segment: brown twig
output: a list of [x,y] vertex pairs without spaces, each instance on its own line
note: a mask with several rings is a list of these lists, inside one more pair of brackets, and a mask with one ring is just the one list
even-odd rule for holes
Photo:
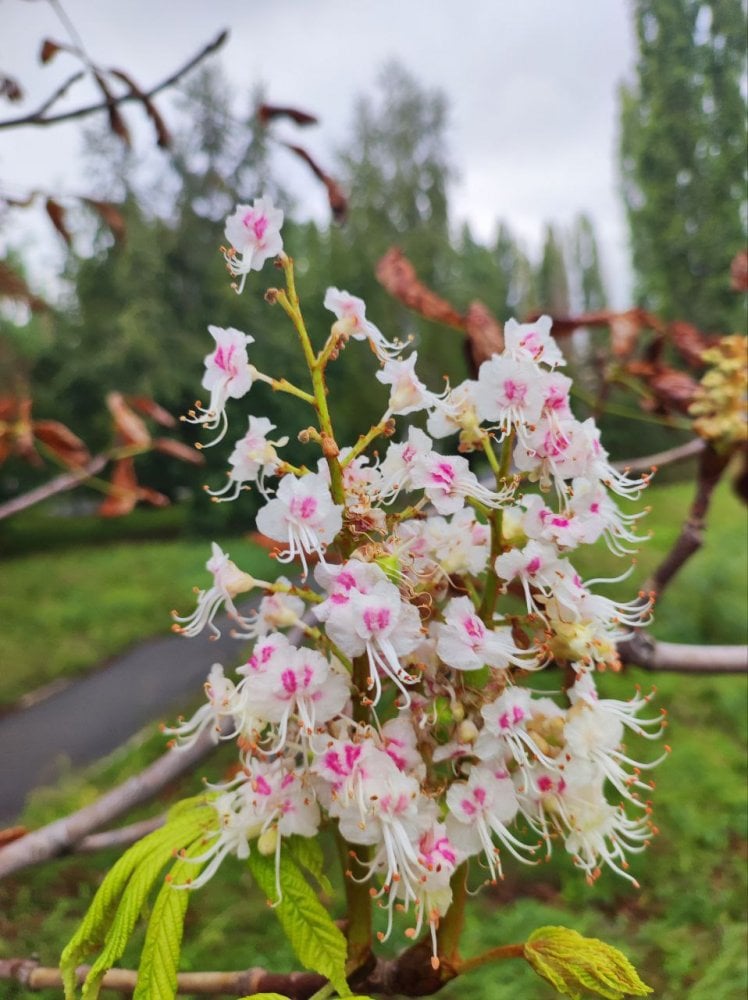
[[717,674],[740,674],[748,672],[748,646],[706,645],[692,645],[658,641],[643,631],[637,631],[618,643],[618,652],[624,664],[635,665],[645,670],[667,672]]
[[[44,111],[49,105],[49,98],[35,111],[17,117],[0,121],[0,129],[4,129],[27,126],[46,126],[87,116],[100,111],[109,111],[113,102],[116,106],[133,101],[142,101],[142,97],[130,91],[116,97],[111,101],[105,100],[53,115],[45,116]],[[228,36],[228,31],[224,30],[214,39],[176,71],[149,90],[144,92],[146,98],[150,100],[159,93],[173,85],[203,60],[216,51],[224,44]]]
[[693,458],[701,454],[706,446],[705,441],[701,438],[695,438],[690,441],[664,451],[642,457],[614,462],[613,467],[619,471],[629,471],[633,473],[648,472],[653,466],[659,468]]
[[56,476],[52,480],[21,495],[13,498],[0,505],[0,520],[4,519],[51,497],[74,488],[89,478],[96,475],[105,467],[111,456],[107,453],[103,453],[96,456],[79,469]]
[[729,463],[730,455],[717,453],[710,445],[705,445],[700,454],[695,495],[688,516],[676,541],[668,554],[645,585],[643,589],[660,597],[666,587],[691,556],[700,549],[704,541],[706,515],[715,489]]
[[30,833],[0,850],[0,879],[22,869],[71,851],[93,831],[111,822],[132,808],[152,798],[178,777],[192,769],[215,749],[215,744],[207,732],[190,748],[170,750],[141,772],[110,791],[93,803],[63,818]]
[[[244,996],[260,992],[281,993],[293,1000],[307,1000],[327,982],[323,977],[306,971],[275,975],[259,967],[237,972],[199,972],[179,973],[177,979],[177,993],[182,994],[217,996]],[[9,980],[22,984],[27,990],[34,991],[63,986],[59,969],[44,967],[35,961],[22,959],[0,959],[0,980]],[[136,970],[112,969],[104,975],[101,987],[127,995],[133,994],[137,980]],[[82,983],[88,971],[88,966],[80,966],[77,971],[78,983]]]

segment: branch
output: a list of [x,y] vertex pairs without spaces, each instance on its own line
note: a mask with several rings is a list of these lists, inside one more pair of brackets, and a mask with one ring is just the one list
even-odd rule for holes
[[701,454],[706,446],[705,441],[701,438],[695,438],[686,443],[661,452],[650,455],[612,463],[614,468],[620,471],[629,471],[633,473],[647,472],[654,466],[658,468],[692,458]]
[[[261,992],[276,993],[280,992],[292,1000],[307,1000],[328,981],[315,973],[300,972],[281,974],[274,974],[260,968],[252,968],[238,972],[202,972],[180,973],[177,977],[177,993],[184,994],[216,996],[225,995],[238,997]],[[16,959],[0,959],[0,980],[11,980],[21,984],[31,991],[62,987],[62,979],[59,969],[44,967],[32,960]],[[101,982],[102,989],[114,990],[126,995],[133,995],[137,980],[136,970],[111,969],[104,976]],[[79,986],[83,982],[88,971],[89,966],[81,966],[76,970]]]
[[637,631],[617,644],[617,649],[623,663],[636,666],[649,671],[716,674],[739,674],[748,673],[748,646],[708,645],[694,645],[674,643],[656,640],[644,631]]
[[0,505],[0,520],[4,519],[30,507],[50,497],[74,488],[89,478],[97,474],[105,467],[111,456],[107,452],[96,456],[79,469],[55,477],[47,483],[8,501]]
[[126,826],[89,835],[85,837],[74,846],[75,853],[92,853],[115,846],[128,846],[162,826],[166,820],[166,814],[158,816],[130,824]]
[[[112,105],[118,106],[126,102],[143,100],[143,94],[128,92],[123,95],[68,111],[44,117],[44,111],[49,105],[49,99],[36,111],[14,118],[0,121],[0,130],[28,125],[45,126],[83,117],[99,111],[109,111]],[[204,59],[219,49],[225,42],[228,36],[228,31],[224,30],[186,63],[172,74],[149,90],[144,92],[145,98],[149,100],[178,81]]]
[[0,878],[30,866],[71,851],[93,831],[115,819],[132,808],[152,798],[171,782],[194,767],[216,748],[210,734],[206,734],[189,748],[170,750],[141,772],[110,791],[93,803],[68,816],[30,833],[0,849]]
[[719,455],[711,445],[705,445],[700,454],[696,490],[689,514],[676,541],[670,551],[643,589],[659,597],[669,583],[689,558],[703,546],[706,517],[714,490],[719,482],[731,458],[731,454]]

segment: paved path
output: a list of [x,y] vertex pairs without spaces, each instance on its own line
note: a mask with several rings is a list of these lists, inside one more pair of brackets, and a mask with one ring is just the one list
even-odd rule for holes
[[204,633],[192,639],[171,635],[144,642],[100,669],[29,707],[0,717],[0,826],[10,824],[22,809],[26,794],[37,786],[54,784],[68,764],[84,765],[110,753],[148,723],[157,720],[172,720],[183,706],[198,697],[212,662],[222,662],[227,669],[240,661],[243,644],[231,638],[225,627],[221,638],[212,642]]

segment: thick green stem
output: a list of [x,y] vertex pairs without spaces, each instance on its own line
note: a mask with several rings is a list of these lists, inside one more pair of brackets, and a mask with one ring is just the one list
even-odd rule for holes
[[[495,560],[503,551],[503,511],[499,508],[493,512],[490,518],[491,532],[491,547],[489,561],[489,568],[479,614],[484,623],[488,625],[493,621],[498,593],[498,580],[494,567]],[[500,490],[505,487],[508,476],[514,439],[514,434],[508,434],[502,443],[501,461],[495,471],[497,489]],[[488,447],[495,460],[492,448],[489,443]]]
[[357,844],[354,857],[354,848],[336,831],[336,840],[342,868],[344,873],[344,884],[346,896],[346,936],[348,944],[348,969],[349,975],[364,965],[371,953],[372,931],[372,920],[371,897],[366,883],[355,881],[348,873],[361,877],[361,863],[368,860],[368,847]]
[[451,906],[440,922],[437,932],[438,955],[452,966],[459,967],[459,945],[464,923],[464,916],[467,892],[468,862],[463,862],[454,873],[450,882],[453,897]]

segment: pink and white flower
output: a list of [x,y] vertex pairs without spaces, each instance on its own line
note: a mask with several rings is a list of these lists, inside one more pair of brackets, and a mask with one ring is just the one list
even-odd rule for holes
[[308,571],[306,555],[316,553],[324,562],[324,547],[332,542],[342,527],[342,506],[333,503],[329,487],[322,477],[312,472],[298,478],[292,475],[284,476],[275,496],[257,514],[256,522],[258,530],[270,538],[288,543],[288,549],[277,557],[280,562],[291,562],[297,555],[300,559],[305,577]]
[[477,386],[473,393],[477,412],[481,420],[490,421],[506,435],[515,429],[521,439],[539,422],[545,399],[543,384],[543,373],[532,362],[514,359],[505,355],[495,355],[480,365]]
[[405,361],[389,359],[385,362],[382,369],[376,373],[376,379],[383,384],[391,386],[388,407],[384,419],[394,415],[403,415],[435,407],[440,397],[428,390],[415,373],[415,366],[417,359],[417,352],[413,352]]
[[437,625],[438,644],[437,651],[443,662],[454,669],[471,671],[479,669],[485,665],[501,669],[514,665],[527,669],[533,666],[533,657],[523,658],[523,651],[517,647],[513,640],[510,628],[505,627],[489,629],[477,614],[469,597],[458,597],[451,600],[444,611],[445,621]]
[[452,514],[464,507],[466,500],[472,498],[489,507],[496,508],[507,502],[514,495],[515,483],[511,483],[500,492],[493,491],[482,485],[470,468],[467,460],[461,456],[446,456],[432,451],[416,459],[410,474],[410,484],[412,489],[422,489],[437,511],[443,515]]
[[217,437],[208,444],[199,447],[208,447],[217,443],[224,437],[229,424],[224,409],[229,398],[240,399],[250,390],[253,381],[252,370],[248,360],[247,345],[254,342],[254,338],[234,328],[222,328],[209,325],[208,330],[216,342],[216,349],[204,358],[205,372],[201,385],[211,392],[209,404],[205,408],[198,402],[182,420],[186,422],[200,425],[209,430],[221,428]]
[[504,326],[505,353],[514,359],[531,361],[536,364],[543,363],[552,368],[566,363],[562,353],[551,334],[552,318],[544,314],[532,323],[520,324],[514,319],[508,319]]
[[260,270],[268,258],[274,257],[282,251],[283,243],[280,231],[284,216],[283,211],[275,208],[272,201],[267,195],[254,200],[252,205],[238,205],[233,215],[227,218],[225,226],[225,236],[231,245],[230,249],[223,252],[229,270],[232,275],[241,279],[236,290],[240,293],[243,289],[247,274],[253,270]]
[[336,315],[337,321],[333,327],[333,332],[343,337],[352,337],[357,340],[368,340],[374,352],[380,360],[387,360],[398,356],[405,345],[394,344],[386,340],[383,334],[373,323],[366,319],[364,301],[346,291],[331,287],[326,290],[323,306]]
[[229,616],[241,625],[246,626],[250,622],[238,612],[233,600],[240,594],[248,592],[256,586],[263,586],[265,582],[257,580],[237,567],[216,543],[212,543],[212,554],[205,567],[213,576],[213,586],[206,590],[199,590],[197,594],[197,607],[190,616],[181,617],[172,611],[172,617],[175,623],[172,627],[173,631],[188,637],[192,637],[198,634],[207,626],[216,638],[222,633],[214,623],[214,618],[223,605]]
[[[264,417],[249,416],[249,427],[244,437],[237,442],[229,458],[230,470],[226,486],[219,490],[206,490],[212,496],[226,501],[237,499],[243,485],[250,482],[256,482],[261,493],[266,497],[265,476],[275,474],[281,463],[275,448],[288,444],[287,436],[275,441],[268,440],[269,433],[277,427]],[[230,496],[224,496],[230,491]]]

